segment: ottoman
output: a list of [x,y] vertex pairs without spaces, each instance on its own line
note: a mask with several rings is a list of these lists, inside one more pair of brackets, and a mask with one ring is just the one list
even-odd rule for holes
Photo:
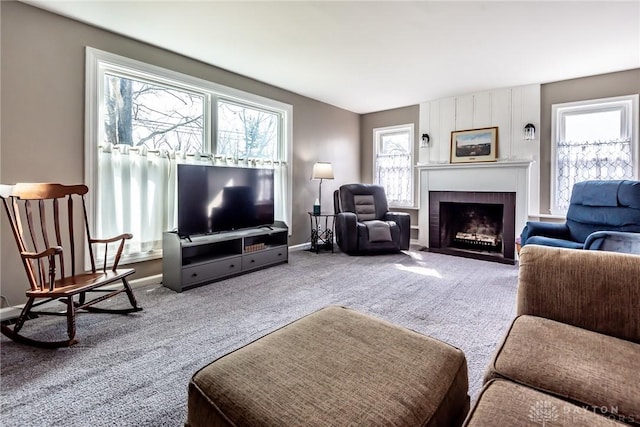
[[188,386],[188,412],[186,425],[192,427],[211,426],[460,426],[469,409],[467,366],[463,351],[445,343],[347,308],[330,306],[302,318],[214,361],[194,374]]

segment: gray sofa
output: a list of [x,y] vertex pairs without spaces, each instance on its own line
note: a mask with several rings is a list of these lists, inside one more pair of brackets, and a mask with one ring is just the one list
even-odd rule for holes
[[640,255],[603,251],[588,251],[532,245],[527,245],[521,249],[517,298],[517,315],[485,373],[485,386],[465,422],[466,426],[488,426],[535,425],[532,421],[546,421],[550,425],[616,425],[620,423],[640,425]]

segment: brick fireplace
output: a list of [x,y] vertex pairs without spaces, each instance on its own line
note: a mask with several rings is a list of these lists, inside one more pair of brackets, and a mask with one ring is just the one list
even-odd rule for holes
[[431,191],[429,195],[429,251],[500,262],[509,263],[515,263],[514,253],[515,243],[515,192],[474,192],[452,191]]
[[447,163],[418,165],[420,184],[419,236],[418,241],[426,250],[505,263],[515,263],[515,237],[519,235],[527,220],[529,209],[529,171],[531,160],[503,160],[497,162],[454,164]]

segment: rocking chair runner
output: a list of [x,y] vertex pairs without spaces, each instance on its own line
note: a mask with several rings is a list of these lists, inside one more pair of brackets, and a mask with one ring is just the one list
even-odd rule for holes
[[[91,237],[88,225],[85,198],[88,189],[85,185],[37,184],[20,183],[13,186],[0,185],[0,195],[12,229],[31,288],[26,291],[27,301],[14,325],[1,325],[1,332],[18,343],[50,348],[69,346],[76,343],[75,315],[77,310],[92,312],[127,314],[141,310],[126,278],[136,270],[117,268],[126,240],[132,238],[132,234],[124,234],[108,239],[95,239]],[[66,316],[68,339],[59,341],[43,341],[21,335],[20,331],[32,314]],[[76,274],[76,242],[74,232],[74,199],[82,200],[83,220],[87,238],[91,271]],[[131,308],[117,309],[97,308],[92,305],[106,300],[126,291]],[[32,309],[58,299],[67,305],[66,312],[36,311]],[[96,268],[94,249],[95,244],[104,244],[104,261],[101,269]],[[111,269],[107,271],[108,244],[120,241]],[[98,292],[99,296],[92,295],[92,299],[86,299],[89,292]],[[65,254],[71,268],[65,270]],[[114,282],[122,281],[122,287],[114,288]],[[109,289],[98,289],[109,285]],[[23,227],[24,221],[28,227]]]

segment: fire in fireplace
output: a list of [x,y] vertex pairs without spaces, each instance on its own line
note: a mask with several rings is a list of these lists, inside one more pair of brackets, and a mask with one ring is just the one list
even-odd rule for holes
[[429,191],[429,250],[436,252],[507,263],[515,263],[515,193],[509,192],[471,192],[449,191]]
[[502,253],[502,229],[503,205],[495,204],[465,203],[445,202],[440,204],[440,215],[441,247],[445,247]]

